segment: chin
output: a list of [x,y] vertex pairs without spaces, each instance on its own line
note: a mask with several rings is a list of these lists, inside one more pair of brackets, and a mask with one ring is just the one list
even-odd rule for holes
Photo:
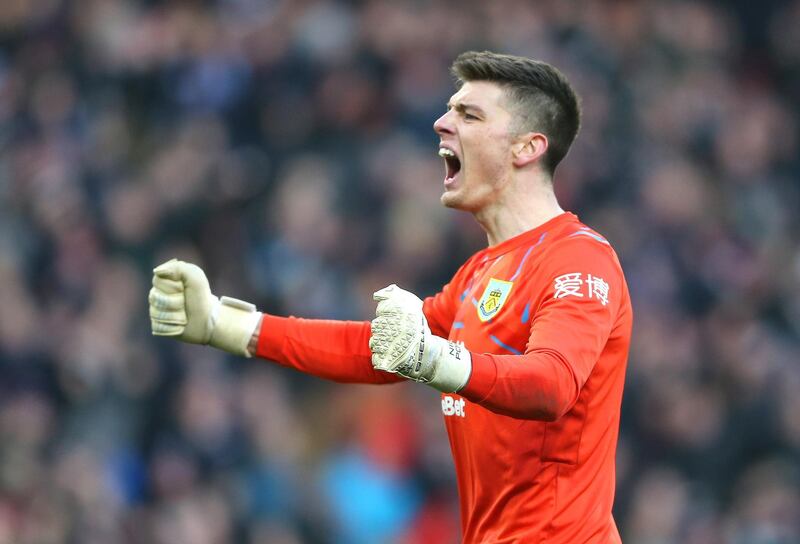
[[474,195],[468,195],[459,189],[455,189],[447,190],[441,195],[440,200],[441,204],[448,208],[473,213],[477,212],[480,208],[480,201],[476,199]]
[[440,196],[440,201],[445,207],[455,209],[463,209],[461,200],[456,192],[451,190],[452,191],[446,191]]

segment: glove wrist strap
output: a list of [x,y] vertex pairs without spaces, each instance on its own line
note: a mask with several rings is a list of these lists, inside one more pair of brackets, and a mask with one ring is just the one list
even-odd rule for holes
[[425,349],[430,351],[434,359],[435,373],[427,384],[445,393],[452,393],[461,390],[468,382],[472,371],[471,354],[462,343],[456,343],[434,335],[428,335],[429,346]]
[[234,354],[250,358],[252,356],[247,348],[260,319],[261,315],[253,304],[230,297],[222,296],[215,310],[214,328],[208,343],[213,347],[227,351]]

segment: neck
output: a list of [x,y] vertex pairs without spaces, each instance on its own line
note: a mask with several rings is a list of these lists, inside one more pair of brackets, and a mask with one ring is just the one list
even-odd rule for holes
[[537,180],[533,183],[525,183],[525,190],[512,190],[520,184],[513,185],[498,201],[474,214],[476,219],[487,234],[489,246],[493,246],[527,231],[534,229],[564,212],[557,200],[552,188],[552,184],[548,181]]

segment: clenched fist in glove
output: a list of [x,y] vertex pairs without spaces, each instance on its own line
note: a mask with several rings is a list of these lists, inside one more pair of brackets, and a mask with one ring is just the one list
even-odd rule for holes
[[372,352],[372,364],[376,369],[399,374],[407,378],[430,385],[444,393],[456,392],[465,386],[471,374],[471,355],[463,346],[432,334],[422,310],[422,301],[415,295],[392,284],[374,293],[374,298],[377,302],[376,317],[372,322],[369,345]]
[[209,283],[203,270],[193,264],[173,259],[155,268],[149,298],[149,310],[152,334],[162,336],[169,336],[188,343],[208,345],[245,357],[251,356],[247,348],[261,315],[252,304],[228,297],[219,298],[211,293]]

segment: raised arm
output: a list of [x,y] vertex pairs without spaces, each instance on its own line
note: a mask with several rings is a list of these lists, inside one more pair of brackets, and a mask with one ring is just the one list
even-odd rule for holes
[[402,377],[373,368],[369,346],[370,322],[303,319],[294,317],[281,317],[264,314],[260,326],[253,335],[250,342],[250,348],[255,355],[317,377],[343,383],[358,383],[383,384],[403,381]]
[[298,319],[293,317],[284,318],[258,312],[254,305],[227,297],[218,297],[212,294],[205,273],[195,265],[174,259],[161,265],[154,270],[153,285],[149,295],[151,326],[154,335],[171,337],[184,342],[207,345],[246,357],[259,356],[312,375],[340,382],[363,383],[390,383],[401,381],[402,377],[374,369],[370,361],[371,353],[369,349],[370,322],[360,322]]

